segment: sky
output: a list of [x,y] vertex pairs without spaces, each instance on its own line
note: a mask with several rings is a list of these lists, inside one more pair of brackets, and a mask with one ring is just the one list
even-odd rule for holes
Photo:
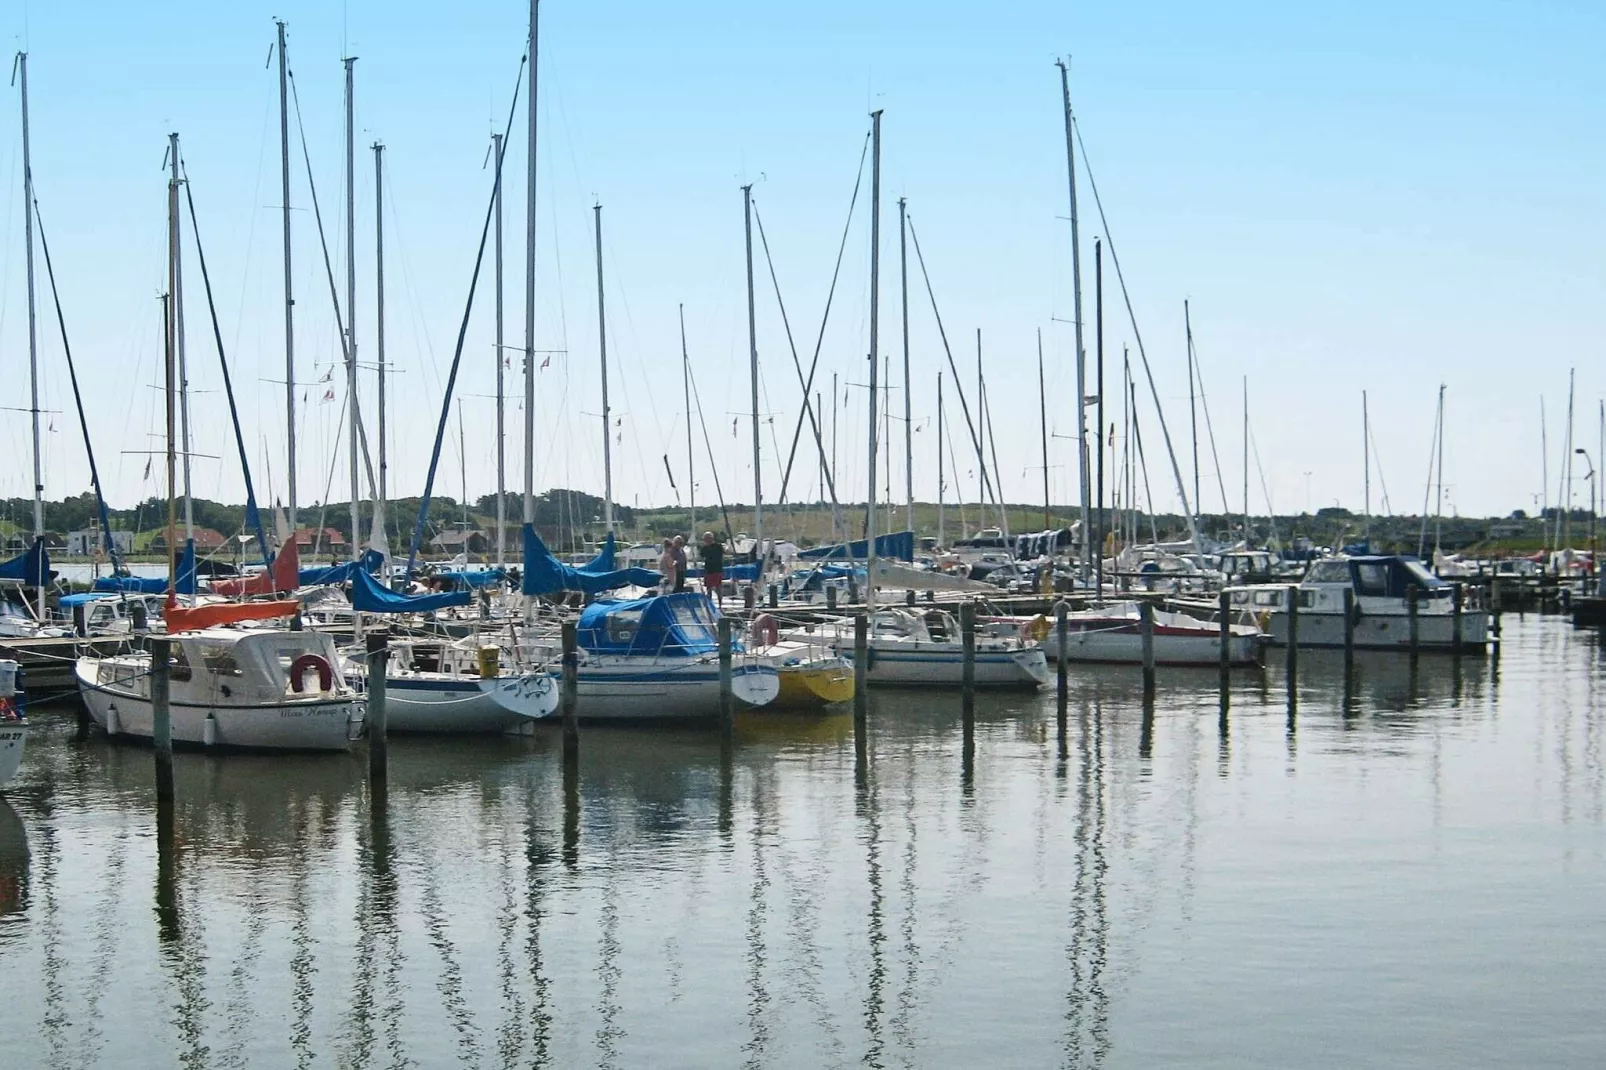
[[[848,219],[872,110],[883,110],[878,350],[890,370],[893,499],[904,500],[904,390],[898,198],[906,203],[967,403],[974,409],[978,329],[1003,493],[1028,503],[1044,494],[1036,354],[1042,336],[1052,501],[1077,500],[1073,272],[1058,58],[1070,57],[1073,106],[1088,156],[1077,158],[1085,345],[1094,364],[1094,239],[1103,238],[1107,423],[1120,424],[1121,353],[1131,352],[1153,501],[1164,512],[1180,504],[1140,354],[1145,355],[1190,498],[1193,462],[1183,303],[1188,301],[1208,416],[1198,409],[1203,508],[1243,508],[1244,388],[1252,434],[1250,505],[1256,513],[1363,505],[1362,390],[1371,415],[1373,511],[1418,512],[1426,495],[1438,389],[1445,385],[1444,512],[1498,515],[1560,496],[1569,371],[1576,368],[1575,441],[1600,462],[1606,299],[1606,87],[1598,64],[1606,7],[1583,3],[999,5],[543,4],[537,105],[536,362],[534,485],[603,489],[603,442],[593,204],[600,203],[615,499],[642,507],[686,500],[689,425],[697,502],[754,500],[742,186],[750,182],[775,273],[754,230],[762,496],[774,503],[802,398],[776,287],[805,373],[813,354],[841,499],[865,498],[870,327],[870,174]],[[514,108],[529,11],[523,4],[318,3],[213,4],[180,0],[164,5],[10,3],[0,13],[0,34],[28,54],[33,176],[102,479],[114,507],[160,493],[162,409],[160,296],[166,280],[166,135],[178,132],[259,498],[287,495],[275,16],[285,19],[301,113],[290,115],[299,503],[348,499],[340,345],[297,126],[302,125],[341,304],[346,274],[342,56],[355,55],[357,335],[364,422],[375,421],[375,141],[383,142],[389,483],[394,497],[421,493],[494,181],[487,148]],[[0,381],[8,386],[0,496],[28,496],[30,471],[20,105],[14,86],[0,113]],[[908,307],[915,497],[937,496],[936,378],[945,378],[946,499],[977,500],[977,468],[926,283],[910,246]],[[488,246],[469,319],[435,492],[476,497],[496,489],[494,268]],[[237,502],[244,494],[189,217],[184,218],[184,295],[195,495]],[[522,490],[526,111],[521,90],[504,167],[507,486]],[[45,496],[80,494],[90,483],[41,252],[36,247]],[[819,498],[818,455],[806,430],[786,497]],[[678,312],[698,396],[687,424]],[[848,238],[829,320],[821,322],[843,228]],[[1589,462],[1579,456],[1570,493],[1587,506]]]

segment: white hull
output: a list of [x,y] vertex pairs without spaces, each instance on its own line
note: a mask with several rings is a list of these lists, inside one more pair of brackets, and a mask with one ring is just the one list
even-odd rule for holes
[[[869,669],[867,681],[870,686],[935,687],[961,687],[963,682],[963,650],[958,644],[914,643],[905,644],[876,640],[869,644]],[[1051,680],[1043,652],[1038,648],[1008,650],[976,650],[974,666],[974,683],[977,688],[998,689],[1033,689]],[[851,662],[853,653],[851,645],[841,653]]]
[[4,787],[15,777],[23,758],[28,731],[26,723],[9,723],[0,723],[0,788]]
[[[1143,660],[1142,636],[1134,626],[1113,622],[1108,630],[1099,630],[1096,626],[1083,630],[1071,630],[1067,636],[1066,651],[1067,663],[1141,664]],[[1166,666],[1217,666],[1220,662],[1220,634],[1163,634],[1158,629],[1153,639],[1155,664]],[[1235,667],[1258,664],[1259,636],[1250,634],[1234,634],[1228,641],[1229,663]],[[1057,664],[1059,646],[1057,636],[1051,631],[1049,636],[1040,642],[1040,648],[1049,662]]]
[[542,673],[488,679],[437,673],[419,673],[388,677],[386,683],[386,712],[387,732],[477,734],[515,731],[531,721],[551,717],[558,709],[558,690],[552,678]]
[[[258,705],[220,706],[173,701],[170,705],[172,738],[175,746],[286,751],[343,751],[350,748],[350,735],[362,717],[360,703],[351,698],[337,697]],[[76,666],[80,692],[91,717],[109,736],[145,740],[154,739],[154,717],[151,703],[145,696],[125,690],[106,687],[96,683],[95,659],[81,659]]]
[[[720,690],[718,662],[711,659],[628,659],[591,656],[579,667],[577,685],[578,716],[583,720],[707,719],[719,715]],[[737,703],[749,707],[764,706],[778,697],[780,686],[776,667],[760,663],[737,663],[732,667],[732,694]]]
[[[1395,613],[1368,609],[1361,614],[1354,629],[1354,648],[1365,650],[1408,650],[1410,646],[1410,617],[1405,610]],[[1344,648],[1344,617],[1342,613],[1321,612],[1301,607],[1298,616],[1298,646]],[[1418,649],[1422,651],[1452,651],[1455,646],[1455,624],[1451,613],[1419,613],[1417,619]],[[1486,611],[1468,609],[1461,614],[1460,639],[1462,650],[1482,651],[1488,642],[1489,615]],[[1288,638],[1288,616],[1285,609],[1276,609],[1270,616],[1269,632],[1275,645],[1286,646]]]

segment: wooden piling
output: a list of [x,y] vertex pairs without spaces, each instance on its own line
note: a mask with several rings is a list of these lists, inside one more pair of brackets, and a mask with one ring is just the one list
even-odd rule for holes
[[1220,690],[1224,700],[1229,693],[1231,661],[1231,593],[1225,586],[1219,595],[1218,607],[1219,617],[1219,654]]
[[383,786],[388,782],[387,671],[389,655],[389,634],[387,628],[367,634],[366,639],[367,665],[367,701],[366,720],[369,739],[369,777],[371,786]]
[[730,617],[720,616],[717,628],[719,671],[719,714],[722,733],[729,735],[733,729],[734,707],[732,691],[732,638]]
[[756,592],[754,584],[748,582],[742,589],[744,609],[750,611],[754,609],[756,604]]
[[142,634],[148,631],[148,616],[144,600],[135,600],[131,606],[131,626],[134,633]]
[[1414,583],[1407,586],[1408,644],[1408,651],[1413,659],[1419,654],[1419,589]]
[[778,584],[770,583],[767,588],[767,605],[769,609],[774,609],[778,608],[779,592]]
[[1068,603],[1062,599],[1055,604],[1056,659],[1057,663],[1057,714],[1059,725],[1063,728],[1067,716],[1068,694],[1068,654],[1069,640]]
[[836,584],[828,582],[825,587],[825,596],[826,608],[833,611],[837,608],[838,600],[838,588]]
[[1344,631],[1344,669],[1347,676],[1353,668],[1354,655],[1355,623],[1356,607],[1354,591],[1347,588],[1343,593]]
[[959,617],[962,645],[962,693],[967,713],[971,710],[974,698],[975,684],[975,661],[976,645],[975,602],[967,601],[961,604]]
[[1464,589],[1461,583],[1455,583],[1452,588],[1452,653],[1457,654],[1461,653],[1463,634],[1463,609]]
[[560,695],[560,706],[563,729],[563,749],[565,761],[577,760],[579,740],[578,721],[578,665],[577,624],[573,621],[565,621],[561,628],[562,671]]
[[77,638],[88,638],[87,613],[88,607],[84,604],[73,605],[72,611],[73,633]]
[[1141,640],[1143,685],[1145,695],[1152,695],[1156,685],[1155,651],[1154,642],[1154,604],[1146,599],[1139,602],[1139,612],[1140,618],[1139,627]]
[[869,657],[868,631],[869,623],[867,615],[862,611],[854,615],[854,646],[853,661],[855,678],[854,713],[856,733],[862,729],[867,716]]
[[1299,629],[1299,589],[1295,584],[1287,587],[1287,630],[1286,669],[1287,685],[1291,700],[1296,690],[1297,680]]
[[155,758],[157,797],[159,801],[170,802],[175,798],[174,781],[170,691],[171,672],[170,657],[171,640],[164,635],[150,638],[151,674],[149,691],[153,715],[153,739]]

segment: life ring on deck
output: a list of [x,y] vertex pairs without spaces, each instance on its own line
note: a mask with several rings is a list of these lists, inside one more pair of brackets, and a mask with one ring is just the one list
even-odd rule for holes
[[309,669],[317,672],[320,692],[329,692],[333,687],[333,670],[329,661],[319,654],[308,653],[297,657],[289,667],[290,687],[297,695],[305,691],[305,675]]
[[778,642],[778,623],[772,615],[765,613],[755,617],[750,624],[750,633],[755,646],[770,646]]

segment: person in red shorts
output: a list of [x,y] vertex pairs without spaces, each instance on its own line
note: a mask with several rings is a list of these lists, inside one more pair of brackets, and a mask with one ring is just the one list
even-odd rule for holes
[[699,553],[703,571],[703,591],[714,597],[718,604],[722,605],[723,555],[724,548],[715,538],[713,532],[709,531],[703,534]]

